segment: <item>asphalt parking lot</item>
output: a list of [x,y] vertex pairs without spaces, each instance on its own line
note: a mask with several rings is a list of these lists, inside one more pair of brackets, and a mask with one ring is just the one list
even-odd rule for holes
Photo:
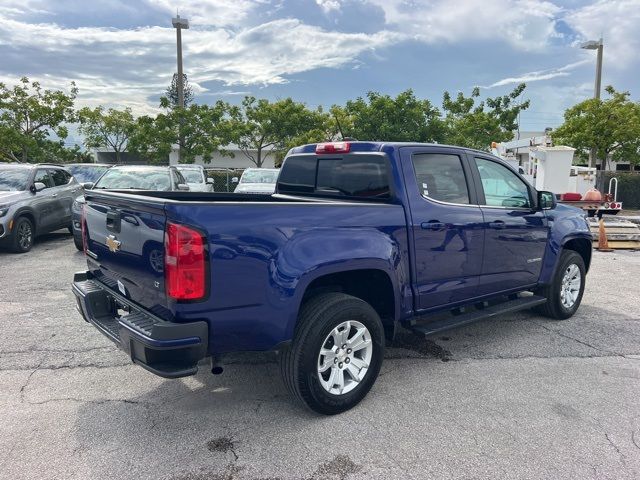
[[70,234],[60,231],[41,240],[24,256],[0,252],[0,405],[0,477],[10,479],[65,479],[140,478],[181,480],[264,479],[451,478],[640,479],[640,252],[595,253],[582,306],[574,318],[563,322],[550,321],[528,312],[504,316],[424,341],[404,334],[388,352],[380,378],[367,398],[358,407],[337,417],[320,417],[296,405],[286,393],[272,356],[234,356],[221,376],[212,376],[205,367],[196,377],[167,381],[129,364],[128,358],[76,314],[70,283],[73,272],[84,269],[84,256],[75,250]]

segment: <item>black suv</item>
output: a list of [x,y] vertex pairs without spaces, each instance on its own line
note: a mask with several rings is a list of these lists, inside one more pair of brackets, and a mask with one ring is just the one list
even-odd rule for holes
[[36,236],[66,227],[71,231],[71,207],[74,199],[81,191],[81,186],[63,166],[47,164],[0,164],[0,245],[8,247],[14,252],[23,253],[30,250]]

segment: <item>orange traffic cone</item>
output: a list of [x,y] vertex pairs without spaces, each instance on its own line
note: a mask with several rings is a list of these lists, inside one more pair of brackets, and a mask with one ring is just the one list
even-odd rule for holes
[[599,235],[598,246],[597,250],[603,252],[611,252],[614,250],[609,247],[605,229],[604,222],[602,216],[599,221]]

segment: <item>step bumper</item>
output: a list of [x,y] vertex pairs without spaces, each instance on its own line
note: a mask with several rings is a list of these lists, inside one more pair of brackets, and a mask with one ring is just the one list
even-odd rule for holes
[[130,356],[132,362],[159,376],[166,378],[177,378],[196,374],[198,368],[197,363],[208,355],[208,324],[204,321],[184,323],[169,322],[161,319],[128,300],[98,281],[92,278],[88,272],[75,273],[72,289],[75,296],[77,309],[84,319],[92,325]]

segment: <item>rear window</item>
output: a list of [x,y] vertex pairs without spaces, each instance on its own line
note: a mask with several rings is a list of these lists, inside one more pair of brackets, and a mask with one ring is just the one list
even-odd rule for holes
[[381,155],[347,155],[342,157],[304,156],[297,156],[288,158],[283,167],[278,180],[278,193],[305,193],[379,199],[389,198],[390,193],[388,168],[386,158]]

